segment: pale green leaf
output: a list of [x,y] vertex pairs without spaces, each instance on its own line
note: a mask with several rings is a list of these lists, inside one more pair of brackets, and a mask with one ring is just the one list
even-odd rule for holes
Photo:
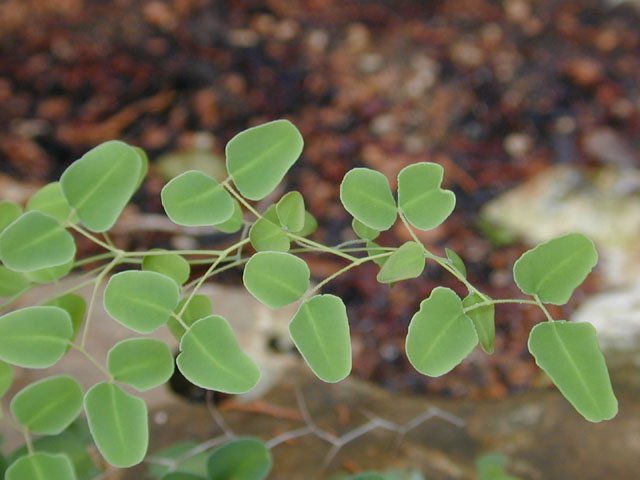
[[42,284],[54,282],[54,281],[64,277],[73,269],[74,261],[72,260],[64,264],[53,267],[49,267],[44,269],[27,272],[25,274],[26,277],[33,282]]
[[25,274],[11,270],[1,265],[0,266],[0,297],[9,297],[17,294],[28,288],[30,283]]
[[18,218],[23,214],[23,210],[21,206],[13,202],[4,200],[6,201],[0,201],[0,233],[10,224]]
[[141,167],[138,179],[136,186],[136,190],[141,186],[144,181],[147,174],[148,173],[149,163],[148,157],[145,151],[141,148],[137,146],[130,146],[136,153],[139,157],[141,161]]
[[77,215],[71,216],[71,208],[65,196],[64,196],[60,182],[53,182],[46,185],[32,195],[27,204],[26,209],[28,211],[36,210],[49,215],[57,220],[63,225],[68,219],[76,223],[78,220]]
[[406,354],[412,365],[421,373],[435,377],[443,375],[451,370],[456,366],[471,352],[478,342],[478,337],[471,319],[463,313],[463,307],[460,298],[450,289],[442,287],[437,287],[432,292],[430,296],[421,302],[419,311],[412,318],[406,340]]
[[[485,352],[489,354],[493,353],[495,346],[495,307],[493,303],[467,311],[466,314],[472,320],[479,338],[480,345]],[[477,304],[485,302],[487,300],[476,293],[472,293],[463,299],[463,307],[467,308]]]
[[179,295],[178,285],[170,278],[157,272],[144,271],[126,271],[114,275],[108,282],[104,295],[104,306],[107,313],[114,319],[123,325],[139,333],[150,333],[165,324],[178,303]]
[[231,441],[215,450],[210,456],[208,462],[208,480],[264,480],[269,473],[272,467],[272,457],[270,452],[262,440],[251,438],[239,438]]
[[231,217],[227,220],[221,223],[215,224],[215,228],[224,233],[230,234],[239,231],[243,226],[243,213],[241,208],[237,200],[232,199],[234,207],[233,213]]
[[423,162],[407,166],[402,169],[398,176],[398,204],[408,221],[417,228],[427,230],[437,227],[451,214],[455,206],[456,200],[455,194],[451,191],[440,188],[443,176],[443,169],[439,164]]
[[169,380],[174,371],[174,363],[172,354],[167,345],[159,340],[147,338],[131,338],[119,342],[109,350],[107,358],[107,368],[116,381],[122,382],[132,386],[139,391],[145,391],[162,384]]
[[4,396],[7,392],[11,386],[13,381],[13,370],[11,366],[7,363],[1,360],[0,361],[0,397]]
[[318,225],[316,220],[314,216],[309,212],[305,210],[304,219],[304,223],[303,227],[297,234],[298,236],[305,237],[311,234],[317,230]]
[[186,226],[209,226],[225,222],[233,216],[235,207],[232,198],[222,185],[212,178],[199,171],[192,170],[184,173],[173,179],[163,187],[161,194],[162,203],[169,218],[176,224]]
[[73,260],[76,252],[76,247],[73,237],[53,218],[38,211],[32,211],[24,214],[4,230],[0,235],[0,258],[7,268],[15,271],[24,272],[38,270],[65,264]]
[[59,434],[70,425],[72,421],[76,419],[82,409],[83,392],[81,387],[75,379],[66,375],[59,375],[43,379],[29,385],[15,395],[11,403],[11,411],[18,422],[34,433],[50,435]]
[[425,269],[425,257],[423,247],[416,242],[411,241],[405,243],[389,256],[377,275],[377,280],[382,283],[390,283],[402,280],[419,277]]
[[511,475],[506,472],[506,459],[504,455],[493,453],[481,455],[476,461],[476,464],[479,477],[479,480],[520,480],[519,478]]
[[180,343],[181,352],[177,359],[177,365],[180,371],[188,380],[202,388],[235,394],[247,392],[256,385],[260,377],[260,370],[253,360],[241,350],[231,327],[223,317],[217,316],[209,316],[195,322],[183,336]]
[[148,271],[153,271],[164,275],[174,280],[179,285],[184,284],[189,278],[191,270],[190,265],[185,258],[180,255],[174,253],[170,253],[161,249],[152,249],[151,252],[166,252],[158,255],[146,255],[143,260],[142,269]]
[[309,286],[310,276],[310,271],[306,263],[298,257],[287,253],[275,252],[258,252],[246,264],[243,276],[244,285],[251,294],[260,301],[271,308],[276,309],[292,303],[301,298]]
[[[71,293],[57,298],[46,304],[46,305],[58,307],[64,310],[69,314],[72,324],[72,328],[73,332],[70,340],[74,341],[82,324],[86,310],[86,302],[84,298],[76,294]],[[70,345],[67,348],[68,351],[71,347]]]
[[245,197],[252,200],[259,200],[265,197],[275,189],[289,169],[298,159],[302,151],[304,143],[301,134],[293,124],[286,120],[277,120],[248,129],[238,134],[230,140],[226,147],[226,163],[228,171],[240,193]]
[[[372,241],[367,241],[366,246],[368,255],[371,256],[379,255],[387,252],[386,250],[382,249],[380,245]],[[373,259],[373,260],[379,267],[383,267],[389,257],[381,257]]]
[[276,206],[277,215],[281,225],[287,230],[294,233],[301,231],[304,226],[305,218],[305,209],[304,200],[301,194],[295,190],[284,195],[278,202]]
[[102,456],[112,465],[116,467],[126,468],[140,463],[146,455],[149,435],[148,429],[147,406],[143,400],[127,393],[114,383],[103,382],[95,385],[85,394],[84,406],[92,436]]
[[205,477],[200,476],[195,474],[183,472],[172,472],[160,478],[163,480],[206,480]]
[[[166,461],[176,463],[175,472],[186,475],[193,475],[195,479],[200,479],[205,480],[207,461],[211,451],[204,451],[191,455],[192,452],[200,446],[196,441],[184,441],[171,444],[166,448],[153,453],[153,457],[157,459],[168,460]],[[148,462],[148,474],[153,478],[171,479],[178,480],[181,477],[171,477],[169,465]],[[191,480],[190,476],[185,479]]]
[[71,206],[75,209],[80,220],[88,229],[98,233],[108,230],[112,227],[137,188],[143,167],[141,159],[136,150],[123,142],[114,140],[105,142],[91,150],[69,166],[62,175],[60,181],[64,195]]
[[553,381],[561,392],[580,414],[590,421],[597,422],[613,418],[618,412],[618,403],[612,388],[606,364],[598,345],[595,328],[590,323],[570,323],[563,321],[538,323],[532,330],[529,339],[528,346],[538,365]]
[[340,187],[340,198],[343,205],[350,214],[362,223],[370,228],[380,231],[388,230],[395,222],[397,217],[397,208],[387,179],[382,173],[366,168],[351,169],[344,177]]
[[249,232],[249,238],[253,247],[257,251],[277,251],[284,252],[288,251],[290,247],[290,243],[286,234],[279,225],[264,217],[257,220],[252,226]]
[[542,302],[560,305],[567,303],[575,289],[581,284],[597,263],[598,255],[592,241],[582,234],[572,233],[547,241],[524,253],[514,265],[514,278],[520,290],[527,294],[538,296]]
[[7,470],[5,476],[5,480],[76,480],[76,476],[71,462],[66,455],[58,454],[54,455],[45,453],[34,453],[34,454],[21,457],[14,462]]
[[352,228],[356,234],[359,238],[371,241],[378,237],[380,233],[378,230],[369,227],[358,220],[355,217],[352,221]]
[[[191,299],[188,306],[184,311],[181,317],[182,321],[189,327],[198,320],[212,314],[212,306],[211,299],[205,295],[199,294],[195,294]],[[179,342],[185,332],[184,327],[172,316],[168,321],[167,325],[170,331]],[[177,315],[181,312],[189,297],[181,299],[174,311]]]
[[445,248],[447,258],[454,267],[465,277],[467,276],[467,272],[466,267],[462,259],[456,252],[449,248]]
[[53,365],[64,355],[73,332],[71,320],[68,313],[61,308],[50,306],[34,307],[28,307],[8,313],[0,318],[0,359],[17,366],[29,368],[45,368]]
[[345,306],[339,297],[327,294],[315,296],[308,300],[303,302],[289,325],[290,334],[296,346],[309,366],[319,378],[326,382],[337,382],[343,379],[350,373],[352,364],[349,325]]

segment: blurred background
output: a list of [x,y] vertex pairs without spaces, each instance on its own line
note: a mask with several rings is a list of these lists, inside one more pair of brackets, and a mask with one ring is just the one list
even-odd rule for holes
[[[394,186],[398,170],[414,162],[437,162],[445,168],[445,187],[457,193],[457,210],[442,226],[422,234],[422,240],[437,253],[450,246],[465,260],[471,282],[494,298],[519,296],[510,272],[514,261],[533,244],[570,231],[583,231],[596,241],[601,263],[567,305],[550,309],[554,317],[595,323],[622,401],[620,417],[606,425],[589,425],[559,403],[526,349],[529,329],[542,318],[538,310],[507,305],[497,307],[497,347],[493,357],[478,351],[450,374],[432,380],[416,373],[403,352],[407,326],[422,299],[438,284],[464,293],[462,286],[431,264],[421,278],[389,287],[375,282],[376,265],[365,265],[344,275],[324,290],[345,298],[351,323],[354,352],[354,376],[391,399],[417,394],[471,415],[466,439],[429,447],[430,455],[454,455],[450,465],[462,465],[482,450],[497,449],[512,457],[521,478],[632,479],[640,477],[639,371],[640,361],[640,170],[640,13],[635,2],[595,0],[369,0],[3,0],[0,4],[0,199],[24,202],[39,187],[58,178],[66,166],[102,141],[119,138],[146,150],[152,163],[149,178],[115,230],[115,239],[123,249],[197,245],[216,249],[230,240],[220,233],[175,231],[161,220],[160,188],[175,175],[195,167],[224,179],[224,144],[243,128],[279,118],[291,119],[306,139],[303,155],[281,188],[299,190],[321,226],[313,238],[328,245],[354,238],[350,218],[340,205],[337,186],[348,169],[364,166],[382,171]],[[341,267],[332,258],[309,258],[314,279],[320,279]],[[286,353],[285,324],[267,338],[273,350]],[[408,239],[402,228],[394,228],[379,239],[382,245],[397,245]],[[466,471],[439,474],[434,459],[430,478],[468,478]],[[240,272],[228,272],[220,281],[231,288],[240,284]],[[565,419],[570,429],[557,436],[551,427]],[[93,246],[80,244],[81,254],[94,253]],[[404,466],[424,465],[404,455]],[[556,417],[544,413],[557,405]],[[369,468],[364,459],[355,468]]]

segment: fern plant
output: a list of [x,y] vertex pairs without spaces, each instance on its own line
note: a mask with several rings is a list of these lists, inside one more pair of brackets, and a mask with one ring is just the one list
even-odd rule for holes
[[[413,316],[406,337],[406,355],[413,366],[423,375],[440,376],[454,368],[479,344],[488,355],[495,350],[494,306],[503,303],[527,304],[543,310],[546,320],[532,329],[527,346],[537,362],[580,414],[593,423],[612,418],[617,412],[617,404],[593,326],[553,319],[544,304],[564,305],[598,261],[593,242],[577,232],[549,240],[523,254],[513,267],[514,279],[526,298],[492,299],[468,281],[463,260],[449,248],[443,257],[424,247],[415,230],[429,230],[443,223],[455,208],[455,193],[442,188],[443,168],[435,163],[417,163],[400,171],[396,197],[383,173],[362,167],[346,173],[340,187],[340,200],[353,219],[353,230],[360,239],[331,248],[309,238],[317,226],[300,193],[291,191],[260,213],[252,203],[271,194],[303,152],[303,138],[293,123],[280,119],[239,133],[226,146],[227,179],[221,183],[199,171],[188,171],[171,180],[162,190],[162,203],[169,218],[180,226],[208,226],[237,237],[237,241],[223,250],[124,251],[113,245],[107,234],[146,176],[149,161],[142,149],[114,140],[97,146],[67,168],[59,180],[40,189],[23,208],[7,201],[0,204],[0,296],[7,298],[0,306],[0,394],[6,394],[12,382],[12,366],[43,369],[58,362],[71,349],[79,351],[105,378],[86,391],[68,374],[45,378],[23,388],[11,399],[11,415],[4,420],[24,434],[27,450],[6,469],[6,480],[62,480],[84,478],[68,455],[44,453],[33,447],[32,436],[60,435],[85,411],[91,437],[105,461],[118,468],[139,464],[148,453],[148,412],[144,400],[122,388],[144,391],[166,383],[174,371],[174,359],[167,344],[144,336],[166,325],[179,342],[178,369],[191,382],[206,389],[235,394],[250,391],[260,379],[260,369],[249,353],[241,350],[229,321],[213,311],[210,300],[199,291],[207,280],[228,269],[243,268],[243,284],[251,295],[273,310],[297,302],[300,306],[288,326],[294,343],[313,372],[324,382],[338,382],[350,374],[352,352],[346,307],[340,297],[320,292],[329,281],[367,261],[379,264],[378,282],[389,284],[422,276],[427,261],[437,264],[466,286],[468,294],[462,299],[450,288],[436,287]],[[206,474],[208,479],[260,479],[268,475],[272,458],[263,441],[241,438],[211,453]],[[98,292],[104,284],[104,308],[109,316],[132,331],[132,337],[113,346],[104,365],[86,348]],[[11,310],[15,300],[39,283],[59,282],[77,267],[91,263],[100,264],[86,280],[72,285],[42,304]],[[303,256],[312,253],[336,256],[345,262],[341,269],[310,287],[310,270]],[[380,232],[391,228],[399,219],[413,239],[399,246],[383,246],[375,242]],[[77,258],[74,234],[88,238],[105,251],[90,258]],[[94,287],[88,303],[74,292],[87,285]],[[192,278],[191,265],[209,265],[204,274]],[[165,478],[203,478],[170,471]]]

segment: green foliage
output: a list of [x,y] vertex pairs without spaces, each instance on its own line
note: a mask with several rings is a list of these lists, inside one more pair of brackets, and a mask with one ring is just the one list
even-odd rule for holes
[[514,277],[518,286],[524,293],[537,296],[542,302],[560,305],[567,303],[573,292],[585,279],[597,262],[597,253],[591,240],[581,234],[569,234],[545,242],[523,254],[514,266]]
[[60,375],[46,378],[31,384],[24,388],[14,396],[11,405],[11,410],[14,416],[19,423],[35,433],[52,435],[60,433],[70,425],[79,414],[82,408],[83,392],[81,387],[77,381],[68,375]]
[[6,480],[76,480],[76,476],[71,462],[67,456],[62,454],[58,454],[54,455],[45,453],[35,453],[35,454],[24,456],[15,461],[7,470],[5,477]]
[[72,215],[72,210],[62,190],[61,182],[52,182],[43,187],[30,198],[26,206],[27,211],[37,210],[50,216],[56,219],[59,223],[63,224],[70,219],[75,223],[79,222],[76,214]]
[[408,359],[419,372],[431,376],[439,376],[448,372],[460,363],[471,352],[478,342],[478,337],[471,319],[464,313],[461,299],[449,288],[437,287],[428,298],[421,302],[419,311],[415,314],[411,320],[406,341],[406,351]]
[[24,214],[8,226],[0,235],[0,259],[8,269],[20,272],[28,272],[63,265],[73,260],[76,252],[76,247],[72,236],[52,217],[37,211],[32,211]]
[[503,455],[495,453],[489,453],[481,456],[476,460],[476,464],[479,480],[519,480],[519,478],[508,474],[505,469],[506,465],[506,459]]
[[172,354],[167,345],[163,341],[147,338],[134,338],[121,341],[109,350],[107,358],[107,368],[115,380],[130,385],[139,391],[144,391],[162,384],[169,380],[174,371],[174,363]]
[[309,286],[310,272],[306,263],[298,257],[287,253],[275,252],[261,252],[254,255],[245,266],[243,281],[246,288],[254,297],[270,308],[276,309],[292,303],[301,298]]
[[586,419],[593,422],[611,419],[617,414],[618,404],[612,389],[604,358],[598,347],[595,328],[591,324],[583,323],[568,323],[564,321],[555,321],[537,324],[531,332],[528,346],[537,363],[549,376],[561,392]]
[[378,283],[392,283],[403,280],[415,278],[421,275],[425,267],[425,257],[422,245],[412,241],[413,242],[407,242],[401,246],[387,258],[377,276]]
[[364,168],[357,168],[348,172],[344,177],[340,187],[340,198],[346,210],[365,226],[380,231],[388,230],[395,222],[397,217],[397,208],[387,178],[380,172]]
[[221,316],[209,316],[196,321],[183,336],[180,343],[181,352],[177,359],[177,365],[180,371],[189,381],[203,388],[229,393],[245,393],[256,385],[260,377],[260,370],[253,360],[241,350],[231,327],[227,321]]
[[169,218],[176,224],[186,226],[206,226],[219,224],[230,220],[234,213],[235,208],[232,198],[216,180],[198,171],[188,171],[176,177],[166,184],[161,193],[162,203]]
[[398,206],[411,224],[420,229],[427,230],[437,227],[451,214],[455,206],[456,197],[454,193],[440,188],[443,176],[443,168],[437,164],[424,162],[406,166],[398,175]]
[[143,161],[134,148],[120,141],[108,141],[92,149],[66,169],[60,180],[62,191],[68,202],[75,211],[83,225],[93,232],[102,232],[108,230],[113,226],[140,183],[139,179],[143,171]]
[[251,200],[259,200],[265,197],[275,189],[289,169],[296,162],[302,151],[304,143],[301,135],[295,126],[286,120],[276,120],[244,131],[238,134],[230,140],[226,147],[226,163],[229,174],[240,193],[245,197]]
[[66,352],[68,343],[73,333],[71,318],[67,312],[61,308],[50,306],[28,307],[12,312],[0,317],[0,359],[17,366],[29,368],[47,368],[56,363]]
[[127,393],[114,383],[103,382],[95,385],[86,393],[84,400],[84,406],[92,436],[102,456],[111,464],[118,467],[129,467],[140,463],[146,454],[148,442],[148,430],[147,407],[143,400]]
[[242,438],[230,442],[215,450],[211,455],[208,460],[207,468],[208,480],[262,480],[266,478],[272,466],[272,458],[270,452],[261,440],[250,438]]
[[165,324],[178,303],[179,293],[177,285],[171,278],[155,272],[147,271],[126,271],[113,276],[108,283],[104,295],[104,306],[107,313],[115,320],[134,331],[141,333],[150,333]]
[[302,303],[289,325],[289,331],[296,346],[310,367],[319,378],[326,382],[337,382],[345,378],[351,372],[351,348],[349,326],[345,306],[339,297],[329,294],[316,296]]
[[[317,223],[298,192],[285,193],[261,215],[250,202],[271,195],[302,152],[303,139],[289,121],[279,120],[241,132],[226,145],[228,177],[220,182],[200,171],[190,170],[175,177],[162,189],[161,200],[169,218],[181,226],[206,226],[236,236],[223,250],[125,251],[87,231],[105,232],[113,226],[147,173],[148,160],[143,150],[115,140],[101,144],[68,167],[59,181],[45,186],[28,201],[26,214],[18,204],[0,201],[0,297],[6,298],[0,306],[0,395],[6,394],[13,380],[13,366],[42,369],[54,365],[72,347],[107,377],[84,394],[75,379],[62,375],[35,382],[14,395],[10,406],[30,445],[13,454],[5,478],[12,480],[37,479],[92,480],[100,471],[88,453],[92,441],[106,461],[117,468],[136,465],[146,457],[149,438],[146,402],[122,389],[122,385],[142,391],[165,383],[175,370],[170,347],[158,340],[132,337],[117,343],[109,352],[105,365],[85,348],[101,287],[106,283],[103,308],[115,320],[137,333],[148,334],[165,324],[180,343],[177,367],[188,380],[203,388],[234,394],[249,392],[260,380],[260,368],[241,348],[229,322],[217,314],[211,300],[200,291],[206,280],[225,270],[244,268],[243,283],[250,294],[272,309],[300,302],[289,328],[291,338],[313,372],[324,382],[338,382],[350,373],[352,364],[349,325],[345,305],[337,296],[321,293],[324,286],[336,277],[369,261],[381,266],[376,280],[390,284],[424,275],[426,261],[447,271],[469,291],[463,301],[452,289],[436,287],[411,319],[406,338],[406,357],[421,374],[441,376],[462,362],[478,343],[490,355],[495,349],[495,303],[520,303],[538,307],[549,320],[532,328],[528,347],[538,363],[580,414],[592,422],[613,418],[618,406],[592,326],[553,320],[544,303],[565,304],[598,261],[593,242],[577,232],[544,242],[522,255],[513,268],[517,286],[532,299],[492,299],[479,292],[468,280],[464,261],[446,246],[441,257],[422,244],[414,228],[428,230],[443,223],[455,207],[455,194],[442,188],[443,168],[435,163],[408,165],[398,175],[397,203],[384,174],[365,168],[350,170],[340,185],[340,200],[353,217],[352,226],[358,238],[330,248],[306,237],[316,231]],[[256,439],[233,439],[211,453],[194,448],[194,444],[180,444],[154,455],[162,461],[148,469],[151,477],[172,480],[263,479],[272,468],[268,445]],[[59,297],[14,311],[23,294],[39,283],[59,282],[77,267],[96,263],[98,267],[74,285],[59,290]],[[316,254],[332,255],[344,264],[310,289],[311,271],[305,260]],[[399,213],[409,241],[396,247],[372,241],[395,224]],[[104,253],[76,260],[76,243],[67,228],[105,249]],[[481,478],[511,479],[501,462],[479,464]],[[367,473],[344,478],[406,479],[402,472]],[[89,303],[74,292],[86,285],[93,288]],[[86,432],[77,418],[83,405],[88,421]],[[31,441],[30,433],[45,435]],[[191,270],[193,264],[209,267]]]

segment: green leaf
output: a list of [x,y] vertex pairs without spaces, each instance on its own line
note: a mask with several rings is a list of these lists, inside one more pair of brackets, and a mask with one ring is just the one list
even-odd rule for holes
[[32,195],[27,204],[26,209],[28,211],[36,210],[51,216],[56,219],[59,223],[63,224],[68,220],[72,220],[75,224],[78,220],[78,216],[74,214],[70,219],[72,210],[65,196],[64,196],[60,182],[53,182],[46,185]]
[[144,459],[148,444],[148,430],[147,407],[143,400],[127,393],[113,383],[103,382],[95,385],[85,394],[84,406],[92,436],[102,456],[113,466],[124,468],[138,464]]
[[0,258],[7,268],[21,272],[33,271],[65,264],[74,259],[76,248],[72,235],[62,228],[58,221],[47,215],[37,211],[32,211],[24,214],[4,230],[0,236]]
[[527,294],[538,296],[542,302],[560,305],[567,303],[573,292],[585,279],[597,262],[598,256],[592,241],[582,234],[572,233],[547,241],[524,253],[514,264],[514,278],[520,290]]
[[13,202],[9,201],[0,201],[0,233],[10,224],[22,215],[23,211],[21,206]]
[[435,377],[440,376],[448,372],[460,363],[473,349],[478,342],[478,338],[472,320],[463,313],[463,307],[460,298],[450,289],[442,287],[437,287],[432,292],[430,296],[421,302],[419,311],[412,318],[406,340],[406,354],[412,365],[421,373]]
[[71,462],[66,455],[59,454],[55,455],[44,453],[34,453],[36,454],[21,457],[12,464],[7,470],[5,476],[5,480],[76,480],[76,476]]
[[243,276],[244,285],[251,294],[261,302],[271,308],[276,309],[292,303],[301,298],[309,286],[310,272],[306,263],[298,257],[287,253],[273,252],[258,252],[246,264]]
[[169,380],[174,371],[174,363],[172,354],[167,345],[159,340],[147,338],[132,338],[121,341],[109,350],[107,358],[107,368],[116,381],[122,382],[132,386],[139,391],[145,391],[162,384]]
[[71,424],[77,417],[82,409],[83,392],[81,387],[77,381],[68,375],[60,375],[46,378],[29,385],[15,395],[11,403],[11,410],[18,423],[26,427],[32,432],[40,434],[52,435],[59,434]]
[[352,221],[352,228],[356,234],[359,238],[372,241],[379,236],[380,232],[377,230],[369,227],[365,225],[361,222],[355,218]]
[[342,380],[350,373],[352,365],[350,336],[349,325],[345,307],[341,299],[333,295],[328,294],[315,296],[303,302],[289,325],[290,334],[296,346],[309,366],[322,381],[333,383]]
[[162,203],[169,218],[176,224],[186,226],[208,226],[218,224],[228,220],[234,215],[234,206],[233,199],[220,183],[211,177],[199,171],[192,170],[177,176],[164,186],[161,193]]
[[[72,324],[72,328],[73,332],[70,341],[74,341],[82,324],[86,310],[86,302],[84,298],[75,294],[68,294],[57,298],[46,304],[50,306],[58,307],[64,310],[69,314]],[[67,351],[72,347],[69,344]]]
[[304,219],[304,223],[303,227],[297,234],[298,236],[305,237],[311,234],[316,231],[318,226],[317,222],[315,218],[312,214],[305,210]]
[[465,277],[467,276],[467,272],[466,267],[463,261],[457,253],[449,248],[445,248],[447,258],[454,267]]
[[351,169],[344,177],[340,187],[340,198],[343,205],[348,212],[363,224],[373,229],[380,231],[388,230],[395,222],[397,217],[397,208],[387,179],[382,173],[366,168]]
[[515,477],[508,474],[505,469],[506,465],[506,459],[504,455],[493,453],[481,455],[477,460],[476,464],[480,480],[519,480],[518,477]]
[[179,295],[178,287],[172,279],[159,273],[147,271],[126,271],[114,275],[108,282],[104,295],[104,306],[107,313],[118,322],[136,332],[145,334],[153,331],[165,324],[178,303]]
[[49,306],[36,307],[29,307],[17,310],[0,317],[0,359],[17,366],[29,368],[46,368],[56,363],[66,352],[68,343],[72,335],[72,324],[68,313],[60,308]]
[[238,134],[230,140],[226,147],[226,163],[228,171],[240,193],[245,197],[252,200],[259,200],[265,197],[275,189],[289,169],[298,159],[302,151],[304,143],[302,136],[295,126],[287,120],[278,120],[248,129]]
[[[206,472],[206,468],[209,452],[207,451],[201,451],[195,455],[191,455],[192,451],[200,446],[197,442],[189,441],[185,441],[172,444],[168,447],[160,451],[154,452],[153,457],[157,459],[161,459],[176,463],[175,473],[188,475],[192,475],[196,478],[205,480]],[[154,478],[171,479],[169,476],[170,467],[164,464],[148,462],[148,475]],[[178,476],[175,480],[179,480]]]
[[0,266],[0,297],[8,297],[16,295],[29,287],[30,282],[29,281],[25,274],[11,270],[1,265]]
[[189,473],[181,472],[171,472],[164,476],[163,476],[161,480],[206,480],[204,477],[197,475]]
[[[142,269],[146,271],[153,271],[164,275],[174,280],[179,285],[183,285],[189,278],[191,270],[190,265],[185,258],[178,254],[166,252],[166,254],[156,255],[148,255],[143,258]],[[152,249],[151,252],[159,252],[164,251],[161,249]]]
[[[212,314],[212,304],[210,298],[205,295],[199,294],[193,295],[193,297],[181,317],[182,321],[188,326],[190,326],[198,320]],[[167,325],[170,331],[179,342],[185,332],[184,328],[175,318],[171,317],[168,321]],[[174,311],[177,315],[181,311],[188,299],[188,297],[181,299]]]
[[279,225],[274,223],[265,217],[257,220],[252,226],[249,232],[249,237],[252,245],[256,251],[277,251],[284,252],[288,251],[290,247],[290,243],[286,234]]
[[13,370],[11,366],[7,363],[0,360],[0,397],[4,396],[7,392],[11,386],[13,381]]
[[[371,256],[387,253],[387,251],[382,249],[380,245],[372,241],[367,241],[366,246],[368,255]],[[381,257],[379,258],[373,259],[373,262],[377,264],[379,267],[383,267],[389,257]]]
[[234,207],[233,213],[231,217],[227,220],[221,223],[215,224],[215,228],[224,233],[230,234],[238,231],[242,228],[243,224],[243,213],[241,208],[237,200],[233,199],[232,200]]
[[217,316],[209,316],[195,322],[183,336],[180,343],[181,352],[177,359],[177,365],[180,371],[189,381],[203,388],[234,394],[247,392],[255,386],[260,377],[260,370],[253,360],[241,350],[231,327],[223,317]]
[[280,227],[282,227],[282,226],[278,217],[277,212],[277,208],[276,204],[272,204],[268,206],[268,207],[262,215],[262,216],[276,225]]
[[142,161],[135,149],[120,141],[108,141],[92,149],[68,167],[62,175],[60,181],[64,195],[71,206],[75,209],[80,220],[88,229],[98,233],[108,230],[112,227],[137,188],[140,176],[143,169]]
[[407,166],[402,169],[398,176],[398,204],[408,221],[417,228],[427,230],[437,227],[451,214],[455,206],[456,200],[455,194],[451,191],[440,188],[443,177],[443,168],[439,164],[423,162]]
[[416,242],[411,241],[405,243],[389,256],[376,277],[379,283],[390,283],[402,280],[419,277],[425,269],[425,259],[423,247]]
[[[495,307],[493,303],[485,306],[479,307],[465,313],[473,322],[482,348],[486,353],[491,354],[494,352],[495,344]],[[467,308],[482,302],[486,300],[476,293],[472,293],[463,299],[463,307]]]
[[141,148],[137,146],[130,146],[136,153],[139,157],[141,161],[141,167],[138,179],[136,186],[136,190],[141,186],[148,172],[149,164],[148,156],[145,151]]
[[550,377],[561,392],[580,414],[590,421],[595,422],[611,419],[617,414],[618,408],[617,400],[613,392],[606,364],[598,345],[595,328],[590,323],[570,323],[562,321],[540,323],[532,329],[529,339],[528,346],[538,365]]
[[272,467],[272,457],[270,451],[263,442],[258,439],[250,438],[242,438],[231,441],[217,449],[210,456],[208,462],[208,480],[262,480],[266,478]]
[[289,231],[294,233],[301,231],[304,226],[305,218],[305,211],[304,200],[301,194],[295,190],[284,195],[278,202],[276,206],[276,210],[278,218],[282,226]]
[[43,269],[24,273],[26,277],[33,282],[42,284],[54,282],[54,281],[64,277],[73,269],[74,261],[72,260],[64,264],[54,267],[50,267]]

